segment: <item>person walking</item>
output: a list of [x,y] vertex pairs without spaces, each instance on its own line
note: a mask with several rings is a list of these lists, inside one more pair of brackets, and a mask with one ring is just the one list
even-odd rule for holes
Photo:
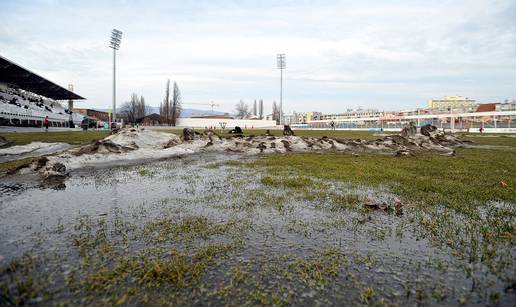
[[46,133],[47,132],[49,127],[49,120],[47,115],[44,119],[43,124],[45,128]]

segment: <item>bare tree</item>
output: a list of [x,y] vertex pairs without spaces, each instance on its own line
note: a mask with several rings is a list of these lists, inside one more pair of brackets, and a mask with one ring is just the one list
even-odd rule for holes
[[160,115],[164,118],[166,123],[170,126],[170,81],[168,78],[166,85],[166,90],[165,97],[163,101],[160,105]]
[[179,88],[176,82],[174,82],[173,89],[172,101],[171,114],[171,121],[173,126],[176,126],[177,122],[178,117],[179,118],[181,111],[181,96]]
[[259,119],[263,119],[263,99],[260,99],[259,104]]
[[130,123],[134,118],[134,114],[131,107],[131,103],[130,101],[126,101],[120,106],[119,110],[119,114],[116,115],[125,122]]
[[172,97],[170,97],[170,81],[168,78],[166,86],[165,96],[163,101],[160,105],[160,114],[168,125],[176,126],[177,122],[177,118],[179,118],[181,111],[181,94],[178,86],[176,82],[173,83]]
[[159,113],[162,118],[164,118],[164,114],[163,109],[164,109],[163,102],[161,102],[159,106]]
[[272,107],[272,116],[273,120],[275,120],[277,124],[279,124],[280,116],[280,111],[278,106],[277,105],[276,101],[274,101]]
[[235,106],[236,115],[237,117],[242,119],[246,118],[249,114],[249,106],[242,100],[240,100]]
[[139,98],[137,94],[133,93],[130,101],[124,103],[121,107],[120,113],[122,118],[127,122],[131,123],[135,123],[146,115],[146,109],[145,100],[143,96]]
[[139,120],[146,116],[147,112],[147,108],[144,97],[142,96],[141,95],[137,105],[137,109],[136,120]]
[[252,111],[252,115],[256,116],[257,114],[257,102],[255,98]]

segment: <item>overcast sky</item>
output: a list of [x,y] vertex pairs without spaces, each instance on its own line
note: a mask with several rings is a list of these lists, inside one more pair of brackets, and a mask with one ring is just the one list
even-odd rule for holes
[[0,0],[0,54],[5,57],[63,86],[73,82],[77,93],[87,98],[80,106],[105,109],[111,106],[112,74],[112,50],[108,48],[110,32],[114,26],[124,32],[118,56],[118,103],[129,99],[132,92],[143,95],[149,104],[157,106],[163,98],[166,80],[177,81],[186,107],[204,108],[190,103],[220,103],[220,111],[232,111],[236,102],[242,99],[248,103],[263,97],[267,113],[273,100],[279,100],[279,72],[276,68],[276,53],[287,53],[287,68],[284,74],[284,110],[336,112],[358,107],[386,110],[415,108],[425,106],[427,99],[457,94],[466,96],[485,102],[516,98],[516,0],[414,1],[365,0],[357,1],[151,1],[44,1]]

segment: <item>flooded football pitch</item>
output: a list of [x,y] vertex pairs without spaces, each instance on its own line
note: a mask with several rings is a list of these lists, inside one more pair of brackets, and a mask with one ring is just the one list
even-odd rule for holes
[[[8,177],[0,178],[0,305],[21,304],[102,304],[267,305],[414,305],[515,305],[515,250],[511,241],[496,245],[497,253],[489,262],[463,250],[461,246],[473,244],[477,226],[465,216],[440,206],[424,210],[408,203],[382,185],[370,186],[294,174],[286,176],[267,172],[254,163],[260,157],[243,157],[236,154],[205,153],[159,161],[120,167],[82,169],[72,172],[62,185],[53,188],[42,188],[30,178]],[[504,209],[512,214],[504,223],[514,226],[514,205],[502,202],[492,202],[483,209],[486,215]],[[401,201],[403,206],[394,208]]]

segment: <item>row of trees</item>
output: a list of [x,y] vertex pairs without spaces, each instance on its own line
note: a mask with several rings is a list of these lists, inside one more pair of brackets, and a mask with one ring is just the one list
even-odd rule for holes
[[[167,80],[165,96],[163,101],[160,105],[160,114],[166,123],[169,125],[175,126],[181,113],[181,96],[179,88],[176,82],[173,83],[172,95],[170,92],[170,80]],[[151,107],[147,106],[143,96],[138,96],[135,92],[131,96],[131,100],[122,104],[118,116],[128,123],[135,123],[140,122],[142,118],[151,113]]]
[[[255,99],[252,109],[250,109],[249,105],[242,100],[239,101],[235,106],[235,113],[236,117],[244,119],[244,118],[248,118],[253,115],[258,117],[260,119],[264,119],[263,108],[263,100],[261,99],[257,102]],[[278,124],[280,119],[280,111],[279,107],[275,101],[274,101],[272,105],[272,117]]]
[[176,82],[173,83],[172,95],[170,95],[170,80],[167,80],[165,96],[163,101],[160,105],[160,114],[168,125],[176,126],[177,122],[182,110],[181,105],[181,96],[179,88]]
[[[182,110],[181,104],[182,104],[181,94],[178,86],[176,82],[173,83],[172,92],[170,90],[170,80],[167,80],[165,92],[165,96],[162,103],[160,103],[160,114],[166,124],[176,126],[177,122]],[[124,119],[124,121],[132,123],[138,122],[149,113],[150,107],[146,105],[144,97],[133,93],[130,101],[124,103],[120,110],[120,117]],[[241,100],[236,104],[235,109],[236,116],[243,119],[253,116],[263,119],[264,118],[263,99],[258,100],[260,101],[255,100],[251,109],[245,101]],[[272,119],[279,123],[280,117],[280,110],[275,100],[272,105]]]
[[260,99],[257,105],[257,100],[254,100],[254,102],[251,115],[257,116],[259,119],[263,119],[263,99]]
[[248,104],[241,100],[235,105],[235,112],[237,117],[242,118],[247,118],[251,116],[255,116],[259,118],[259,119],[263,119],[264,118],[263,109],[263,101],[261,98],[259,101],[255,100],[252,109],[250,108]]

